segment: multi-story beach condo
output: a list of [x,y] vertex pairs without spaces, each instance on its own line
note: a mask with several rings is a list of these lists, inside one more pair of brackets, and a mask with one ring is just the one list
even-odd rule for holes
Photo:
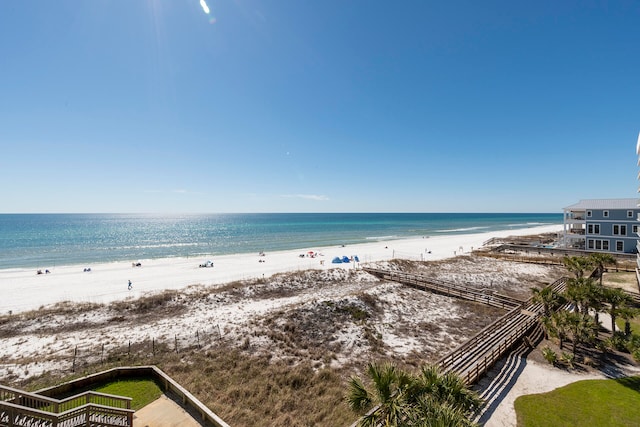
[[638,249],[638,233],[640,224],[638,218],[640,211],[638,204],[638,199],[594,199],[584,200],[563,209],[564,213],[563,241],[565,247],[594,251],[617,253],[636,253]]

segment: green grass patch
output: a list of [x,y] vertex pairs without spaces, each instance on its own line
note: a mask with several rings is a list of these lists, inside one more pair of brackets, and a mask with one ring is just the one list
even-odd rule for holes
[[586,380],[573,383],[548,393],[524,396],[517,398],[514,404],[517,416],[517,426],[522,427],[555,426],[588,426],[592,427],[627,426],[637,426],[640,419],[640,377],[630,377],[614,380]]
[[147,379],[127,379],[108,383],[94,389],[97,392],[132,398],[131,409],[137,410],[156,400],[163,394],[160,388],[153,380]]
[[603,284],[606,286],[610,286],[614,287],[618,285],[630,283],[635,284],[637,280],[634,272],[606,272],[603,277]]

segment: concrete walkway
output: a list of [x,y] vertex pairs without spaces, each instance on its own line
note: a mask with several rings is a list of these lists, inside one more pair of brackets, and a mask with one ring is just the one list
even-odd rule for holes
[[179,405],[165,395],[162,395],[160,398],[134,413],[133,427],[202,427],[202,424],[197,421]]

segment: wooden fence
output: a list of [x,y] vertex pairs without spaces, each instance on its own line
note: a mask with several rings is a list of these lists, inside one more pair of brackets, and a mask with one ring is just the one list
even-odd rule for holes
[[220,345],[225,338],[220,328],[217,325],[208,329],[198,329],[189,334],[174,334],[157,337],[151,336],[141,341],[134,341],[126,339],[118,342],[111,339],[100,343],[99,338],[93,342],[66,346],[59,350],[47,353],[47,359],[56,360],[63,362],[68,361],[68,368],[71,372],[75,372],[84,367],[98,363],[102,364],[110,361],[123,359],[130,360],[138,356],[155,356],[160,354],[172,352],[179,353],[191,350]]

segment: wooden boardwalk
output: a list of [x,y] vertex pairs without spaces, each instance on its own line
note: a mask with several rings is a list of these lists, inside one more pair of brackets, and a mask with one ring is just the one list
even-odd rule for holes
[[[505,315],[491,324],[457,348],[439,360],[437,364],[443,372],[455,372],[469,385],[473,384],[516,344],[522,340],[538,323],[538,320],[544,310],[541,304],[534,304],[531,299],[525,301],[469,286],[443,282],[421,275],[370,268],[363,269],[381,278],[406,284],[417,288],[509,310]],[[562,278],[550,285],[554,289],[560,293],[564,290],[566,279]]]
[[473,287],[434,279],[424,275],[413,274],[388,270],[365,267],[362,269],[383,279],[394,281],[424,290],[429,291],[443,295],[456,297],[503,309],[511,309],[522,306],[526,302],[516,298],[496,293],[490,290]]

